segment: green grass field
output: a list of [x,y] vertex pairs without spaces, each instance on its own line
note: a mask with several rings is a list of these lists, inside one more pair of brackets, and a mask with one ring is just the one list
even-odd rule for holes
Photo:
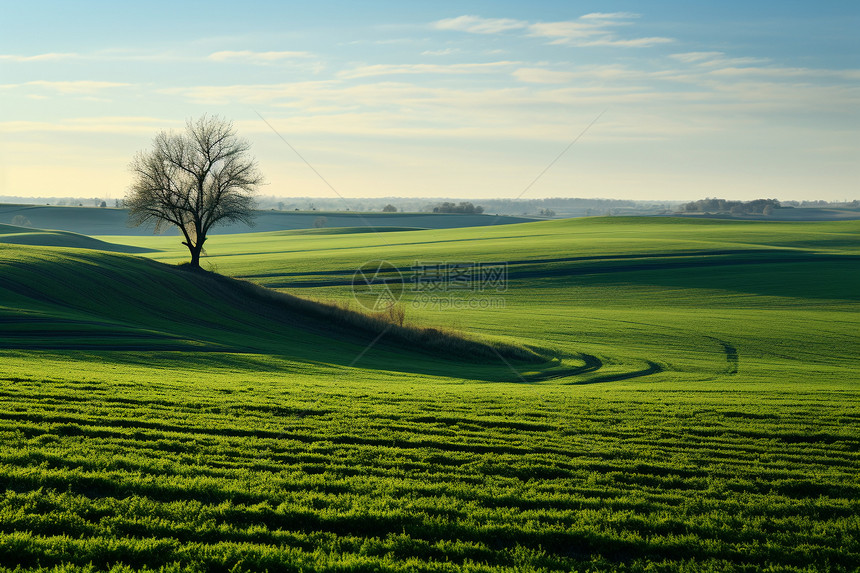
[[[210,236],[203,267],[299,296],[351,305],[353,272],[367,261],[388,260],[403,276],[401,302],[408,326],[464,331],[478,341],[530,346],[545,356],[539,361],[452,354],[379,331],[333,322],[246,288],[174,267],[188,258],[176,237],[48,235],[9,227],[0,228],[0,478],[0,566],[3,570],[384,571],[855,571],[860,561],[860,222],[760,222],[659,218],[593,218],[458,229],[362,231],[331,229]],[[413,267],[424,269],[457,264],[444,289],[413,283]],[[505,271],[504,278],[456,280],[472,264]]]

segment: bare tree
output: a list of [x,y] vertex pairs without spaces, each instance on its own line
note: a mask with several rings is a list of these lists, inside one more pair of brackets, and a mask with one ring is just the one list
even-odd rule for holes
[[256,189],[264,182],[255,160],[249,153],[250,145],[246,140],[238,138],[232,123],[217,116],[204,116],[195,121],[189,120],[183,133],[161,132],[154,138],[151,150],[138,152],[130,164],[134,179],[124,201],[129,210],[129,221],[134,226],[154,222],[156,234],[171,225],[177,226],[182,232],[191,255],[191,265],[199,268],[199,258],[209,231],[215,224],[239,222],[253,225]]

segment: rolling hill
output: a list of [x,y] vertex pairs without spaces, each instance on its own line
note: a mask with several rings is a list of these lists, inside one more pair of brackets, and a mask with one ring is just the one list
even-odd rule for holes
[[[463,338],[448,332],[402,327],[370,315],[277,293],[242,281],[147,260],[76,247],[44,248],[0,247],[0,348],[23,350],[88,351],[105,353],[104,360],[112,353],[151,352],[198,353],[204,362],[213,354],[268,356],[275,360],[326,365],[331,368],[352,367],[355,356],[363,355],[362,368],[461,376],[465,372],[479,379],[510,380],[514,374],[496,364],[486,368],[480,363],[500,358],[530,365],[551,362],[529,350],[503,343]],[[76,235],[47,232],[44,242],[56,242],[58,237],[75,246],[80,242]],[[362,352],[372,340],[375,346],[372,353]]]
[[[700,377],[720,373],[751,354],[760,358],[746,365],[747,373],[776,368],[803,369],[805,360],[830,353],[830,369],[853,369],[858,348],[849,330],[823,327],[858,302],[860,249],[856,240],[858,223],[767,223],[698,219],[634,218],[591,218],[512,225],[442,230],[367,232],[366,228],[318,229],[218,236],[207,243],[206,267],[285,292],[351,305],[355,270],[367,261],[384,260],[391,264],[385,281],[398,284],[408,325],[445,330],[451,326],[477,335],[550,349],[555,361],[540,368],[515,369],[522,379],[578,383],[642,376]],[[68,317],[70,300],[89,323],[142,331],[162,348],[218,348],[336,366],[348,364],[368,340],[339,334],[327,341],[315,317],[271,323],[262,318],[278,315],[262,306],[251,317],[237,312],[243,297],[194,283],[202,279],[175,268],[136,258],[81,250],[87,248],[138,251],[158,261],[181,263],[188,255],[174,237],[115,237],[112,244],[70,233],[28,232],[6,226],[1,239],[79,249],[7,249],[2,280],[16,293],[31,293],[32,310]],[[504,272],[502,288],[450,290],[444,296],[416,288],[416,274],[443,263],[471,273],[490,267]],[[379,347],[361,358],[379,369],[446,374],[445,367],[419,357],[403,358],[385,342],[394,335],[389,332]],[[474,376],[480,379],[508,379],[512,372],[501,360]],[[450,376],[469,377],[460,367],[447,371]],[[792,357],[779,350],[787,345],[798,348]],[[201,328],[186,328],[206,316]],[[808,336],[811,324],[820,335]]]
[[[387,227],[416,228],[452,228],[520,223],[532,220],[521,217],[488,215],[413,213],[361,213],[309,211],[259,211],[253,229],[243,224],[224,225],[213,229],[213,234],[229,234],[305,229],[313,229],[321,225],[325,227],[362,227],[383,229]],[[128,227],[128,210],[117,208],[76,207],[0,204],[0,223],[12,223],[16,216],[25,217],[32,228],[63,230],[85,235],[124,235],[145,236],[154,234],[152,227]],[[170,235],[179,235],[176,229],[166,232]]]
[[80,248],[112,252],[135,253],[149,252],[148,248],[117,244],[92,238],[88,236],[66,231],[50,231],[0,224],[0,243],[16,245],[49,246]]

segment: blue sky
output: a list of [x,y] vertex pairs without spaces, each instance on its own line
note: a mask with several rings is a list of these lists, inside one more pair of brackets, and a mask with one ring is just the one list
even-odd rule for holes
[[345,197],[383,196],[515,197],[599,115],[598,119],[523,197],[610,197],[652,200],[704,197],[850,200],[860,197],[860,9],[857,2],[435,2],[431,3],[322,1],[294,3],[151,2],[3,3],[0,15],[0,195],[121,198],[130,180],[126,167],[135,150],[147,148],[157,130],[181,128],[186,119],[206,113],[227,116],[250,142],[269,182],[262,193],[279,196],[329,196],[334,194],[258,116],[262,116]]

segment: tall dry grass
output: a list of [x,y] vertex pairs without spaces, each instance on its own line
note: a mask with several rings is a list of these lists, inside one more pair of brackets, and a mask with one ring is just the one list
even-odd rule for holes
[[302,317],[330,330],[377,335],[383,334],[382,342],[417,351],[467,361],[477,361],[498,360],[499,356],[507,359],[531,363],[544,363],[550,358],[531,348],[503,341],[486,339],[447,328],[429,327],[406,324],[404,307],[396,304],[384,312],[373,313],[351,308],[346,304],[308,299],[270,289],[244,280],[232,278],[188,266],[179,265],[184,272],[190,272],[209,282],[211,287],[221,289],[222,294],[234,294],[238,299],[236,303],[246,305],[263,305],[271,308],[259,310],[270,315],[281,313],[288,315],[294,320]]

